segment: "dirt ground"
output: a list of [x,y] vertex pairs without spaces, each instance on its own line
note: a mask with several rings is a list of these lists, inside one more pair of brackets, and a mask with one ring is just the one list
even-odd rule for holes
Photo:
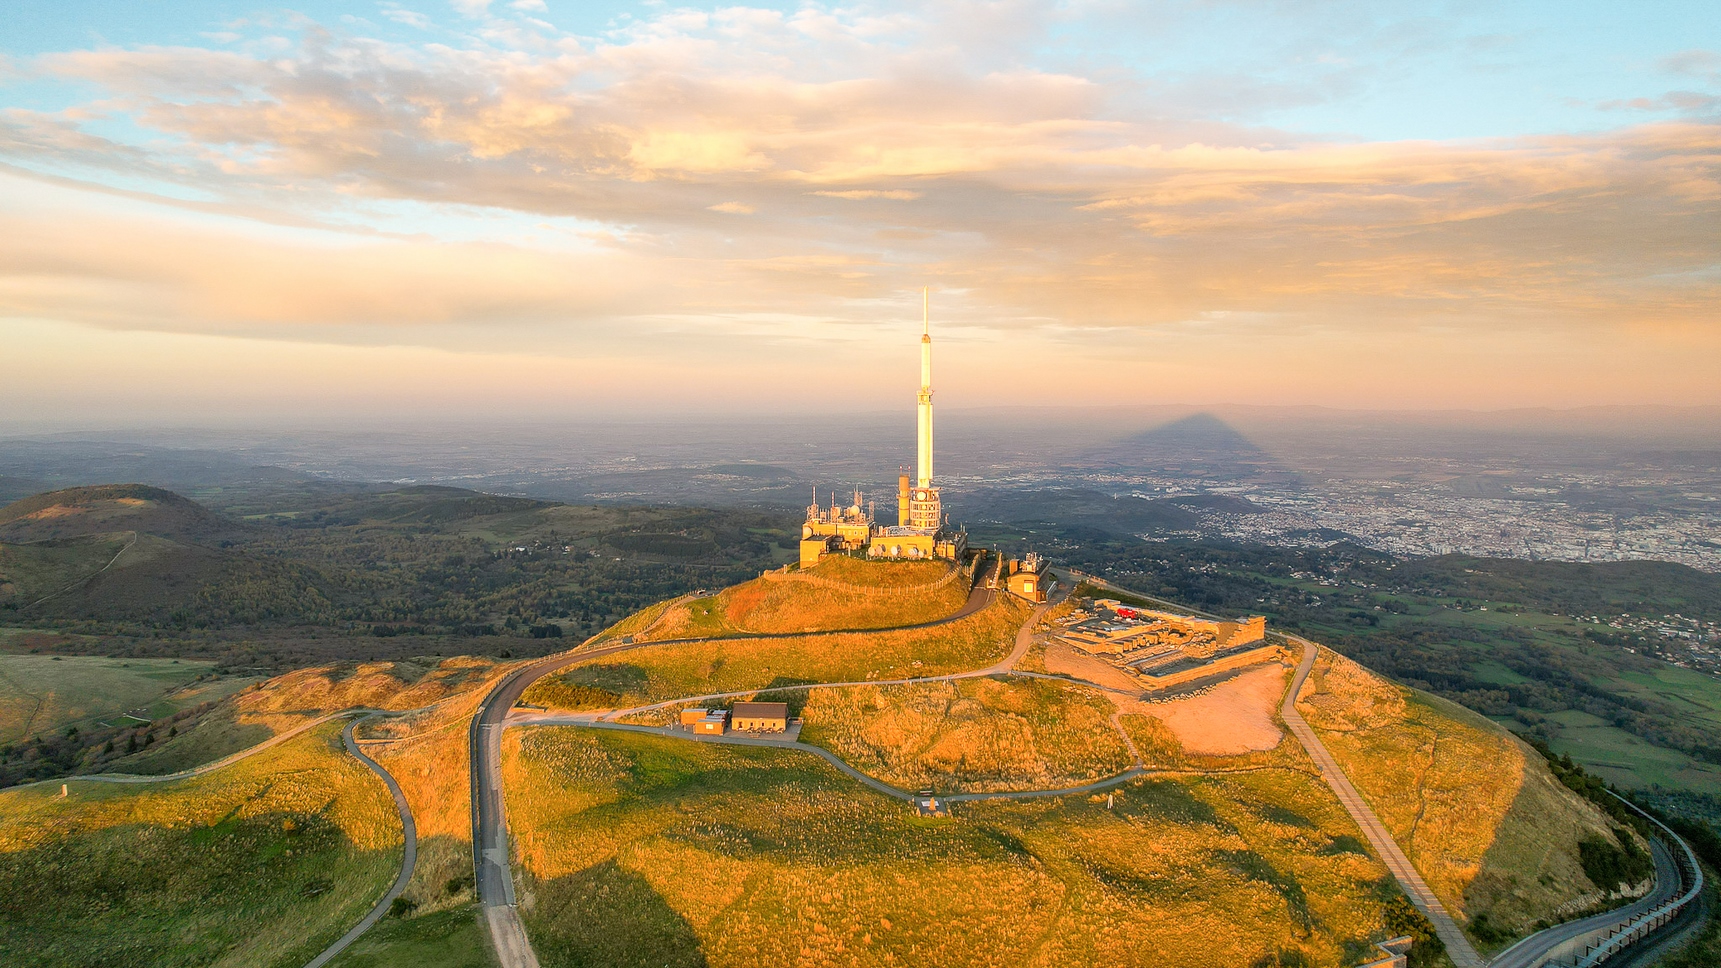
[[1100,659],[1080,653],[1061,640],[1054,640],[1047,645],[1044,656],[1045,669],[1049,674],[1066,675],[1099,685],[1139,693],[1143,691],[1140,682],[1116,667]]
[[1282,740],[1282,732],[1273,717],[1273,711],[1282,699],[1286,684],[1287,668],[1275,663],[1249,669],[1215,686],[1207,694],[1158,703],[1141,703],[1121,699],[1119,706],[1124,713],[1140,713],[1160,719],[1173,731],[1187,752],[1204,755],[1230,755],[1273,749]]

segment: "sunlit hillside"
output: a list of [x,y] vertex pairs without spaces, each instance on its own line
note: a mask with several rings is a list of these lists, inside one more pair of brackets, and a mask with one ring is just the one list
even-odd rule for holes
[[1315,779],[1293,775],[1147,780],[1106,796],[967,805],[951,820],[920,820],[903,804],[866,790],[803,752],[709,747],[656,738],[546,729],[509,735],[508,786],[529,927],[544,965],[628,964],[740,966],[764,960],[813,965],[1248,965],[1283,952],[1300,952],[1314,964],[1341,965],[1381,933],[1382,869],[1360,849],[1348,820]]
[[401,822],[381,781],[340,749],[339,724],[329,724],[218,772],[192,779],[147,786],[73,781],[65,798],[55,783],[0,792],[0,888],[9,900],[0,924],[0,961],[21,968],[107,968],[113,964],[218,964],[235,968],[298,968],[369,910],[399,867]]
[[1468,919],[1472,935],[1485,947],[1497,947],[1536,928],[1537,923],[1559,921],[1606,898],[1586,874],[1578,843],[1585,838],[1637,837],[1554,779],[1542,757],[1493,723],[1454,704],[1392,684],[1342,656],[1324,650],[1297,705],[1449,910]]

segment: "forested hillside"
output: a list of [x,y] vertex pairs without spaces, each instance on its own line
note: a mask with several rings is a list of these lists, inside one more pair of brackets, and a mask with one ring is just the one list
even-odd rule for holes
[[51,492],[0,510],[0,624],[54,633],[54,649],[124,655],[172,654],[214,657],[228,668],[283,669],[309,661],[440,653],[525,654],[588,636],[649,603],[701,587],[724,587],[792,557],[793,522],[774,512],[578,507],[436,487],[416,487],[360,494],[310,495],[297,507],[273,501],[265,512],[228,517],[168,491],[127,485]]

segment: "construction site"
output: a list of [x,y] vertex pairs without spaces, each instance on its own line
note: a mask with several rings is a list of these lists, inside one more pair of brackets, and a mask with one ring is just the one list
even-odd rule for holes
[[1207,620],[1166,612],[1128,606],[1115,599],[1081,600],[1070,614],[1061,619],[1062,630],[1056,635],[1056,642],[1075,652],[1102,661],[1128,675],[1134,684],[1148,691],[1162,691],[1227,673],[1247,666],[1290,659],[1282,647],[1265,643],[1265,616],[1251,616],[1232,621]]

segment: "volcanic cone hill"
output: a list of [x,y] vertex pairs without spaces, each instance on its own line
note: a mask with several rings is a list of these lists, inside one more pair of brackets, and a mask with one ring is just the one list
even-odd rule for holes
[[137,483],[63,489],[25,498],[0,509],[0,604],[39,615],[62,615],[121,618],[149,612],[165,613],[213,579],[235,555],[224,550],[252,536],[254,530],[170,491]]
[[172,491],[141,484],[113,484],[52,491],[24,498],[0,509],[0,541],[16,544],[133,531],[181,543],[211,545],[244,537],[248,528]]
[[[526,702],[658,729],[676,721],[674,696],[725,695],[683,705],[718,708],[742,699],[783,700],[805,723],[797,743],[778,750],[712,745],[661,735],[545,724],[510,730],[504,743],[504,775],[529,930],[544,964],[620,964],[614,938],[633,938],[662,963],[741,964],[743,952],[853,966],[918,960],[944,964],[1348,965],[1390,930],[1387,902],[1398,890],[1279,713],[1293,670],[1270,662],[1172,696],[1132,698],[1071,676],[997,674],[954,680],[929,678],[1001,660],[1028,614],[1004,600],[945,626],[807,637],[830,623],[820,607],[832,587],[775,578],[649,609],[624,623],[637,647],[573,665],[533,687]],[[1554,778],[1543,759],[1496,724],[1372,673],[1325,650],[1299,704],[1480,948],[1490,951],[1591,904],[1617,903],[1619,885],[1592,881],[1584,854],[1600,842],[1628,854],[1642,841]],[[800,750],[811,744],[899,790],[1025,794],[1106,780],[1139,763],[1147,772],[1089,795],[961,802],[949,817],[916,820],[887,797],[858,785]],[[807,570],[857,583],[856,601],[936,579],[928,566],[844,562]],[[736,620],[780,599],[771,635],[745,634]],[[930,601],[907,597],[903,621],[925,621]],[[1039,619],[1038,636],[1056,634],[1056,609]],[[883,622],[877,606],[848,617]]]

